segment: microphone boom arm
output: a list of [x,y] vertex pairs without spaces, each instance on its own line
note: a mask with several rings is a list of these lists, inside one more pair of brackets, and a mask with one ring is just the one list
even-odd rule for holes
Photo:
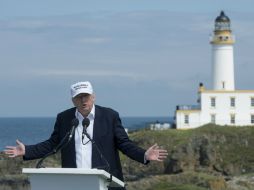
[[66,134],[62,140],[60,142],[52,151],[46,154],[40,159],[36,165],[36,168],[40,168],[43,167],[42,164],[43,162],[47,157],[56,153],[65,146],[69,143],[72,138],[75,131],[75,129],[78,125],[79,124],[79,120],[76,118],[74,118],[71,122],[72,127],[70,131],[66,133]]
[[83,132],[92,143],[92,146],[93,144],[99,154],[102,160],[104,160],[104,161],[106,164],[106,171],[110,173],[110,166],[107,160],[102,153],[96,143],[87,132],[87,130],[83,130]]

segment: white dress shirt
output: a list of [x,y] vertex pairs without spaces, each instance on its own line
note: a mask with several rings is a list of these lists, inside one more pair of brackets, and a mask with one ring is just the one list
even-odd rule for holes
[[[92,167],[92,144],[90,140],[85,136],[82,144],[82,135],[83,129],[82,122],[84,118],[81,113],[78,112],[78,110],[76,110],[76,117],[79,121],[79,125],[78,126],[75,130],[75,144],[76,158],[76,162],[77,168],[84,168],[91,169]],[[88,127],[87,128],[87,133],[91,136],[89,137],[93,138],[93,132],[95,113],[95,107],[93,104],[93,107],[91,111],[87,117],[90,121],[90,123]]]

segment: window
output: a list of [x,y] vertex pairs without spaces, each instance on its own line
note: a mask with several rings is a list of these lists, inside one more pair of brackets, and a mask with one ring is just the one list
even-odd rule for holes
[[216,106],[216,101],[215,97],[211,97],[211,107],[215,108]]
[[231,124],[235,124],[235,114],[231,114],[230,117],[230,122]]
[[251,97],[251,107],[254,107],[254,97]]
[[230,107],[235,107],[235,97],[231,97],[230,100]]
[[215,114],[211,114],[211,123],[215,124],[216,122],[216,115]]
[[189,124],[189,115],[185,114],[187,115],[184,115],[184,124]]
[[252,114],[251,117],[251,124],[254,124],[254,114]]

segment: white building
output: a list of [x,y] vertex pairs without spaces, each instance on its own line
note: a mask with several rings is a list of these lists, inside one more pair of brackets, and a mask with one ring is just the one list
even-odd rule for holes
[[172,127],[170,123],[165,123],[155,122],[157,123],[152,123],[148,126],[150,126],[150,130],[163,130],[170,129]]
[[201,82],[198,93],[198,104],[194,106],[185,105],[181,106],[177,106],[175,113],[175,123],[177,129],[186,129],[195,128],[208,123],[214,123],[220,125],[235,125],[239,126],[248,125],[254,125],[254,90],[235,90],[234,71],[233,46],[235,39],[231,31],[230,24],[230,20],[222,11],[215,21],[215,28],[213,36],[211,38],[210,42],[212,46],[212,64],[213,68],[212,72],[213,82],[213,89],[209,90],[206,89]]

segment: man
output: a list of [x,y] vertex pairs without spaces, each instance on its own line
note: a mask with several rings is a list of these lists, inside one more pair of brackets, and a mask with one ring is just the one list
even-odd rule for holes
[[[72,128],[72,121],[75,117],[79,120],[79,124],[75,130],[74,136],[67,145],[61,149],[61,159],[62,167],[67,168],[102,168],[109,164],[109,173],[123,181],[123,177],[118,150],[122,152],[132,159],[144,164],[147,164],[150,160],[163,161],[167,155],[167,151],[159,148],[156,144],[145,150],[135,145],[128,137],[123,127],[118,113],[111,109],[95,105],[95,95],[91,83],[87,81],[85,82],[79,82],[71,86],[72,101],[75,107],[64,111],[58,114],[56,120],[53,132],[48,140],[34,145],[25,145],[21,142],[17,140],[17,146],[7,146],[5,152],[10,157],[23,156],[23,160],[28,160],[41,158],[52,151],[61,141]],[[82,121],[87,118],[91,121],[87,128],[87,132],[95,143],[93,143],[86,137],[82,136],[83,130]]]

